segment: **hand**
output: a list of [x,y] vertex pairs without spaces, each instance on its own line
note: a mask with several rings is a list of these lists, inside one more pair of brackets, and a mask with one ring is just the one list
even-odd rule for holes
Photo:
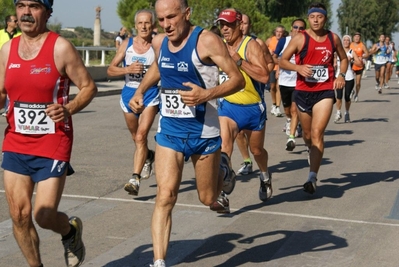
[[313,73],[312,68],[314,66],[306,64],[304,65],[299,65],[299,68],[297,72],[298,73],[302,76],[305,77],[312,77]]
[[206,96],[207,96],[206,92],[207,91],[202,88],[190,82],[185,82],[187,83],[183,83],[183,86],[191,88],[191,90],[179,90],[179,95],[180,93],[183,102],[188,106],[195,106],[207,101]]
[[56,103],[54,104],[49,104],[45,110],[46,115],[53,121],[56,123],[59,122],[63,121],[71,116],[71,115],[67,109],[63,105]]
[[138,61],[134,62],[130,65],[126,66],[126,69],[127,73],[132,74],[138,74],[136,73],[140,74],[143,73],[144,67],[144,65]]
[[129,107],[131,108],[133,112],[137,114],[141,113],[144,109],[145,108],[143,98],[144,98],[143,94],[136,91],[136,92],[130,100],[129,103]]
[[333,89],[335,89],[342,90],[345,85],[345,79],[341,76],[339,75],[337,79],[335,79]]

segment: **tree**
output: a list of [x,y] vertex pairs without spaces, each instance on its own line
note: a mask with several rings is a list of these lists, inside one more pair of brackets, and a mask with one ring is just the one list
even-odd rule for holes
[[15,7],[13,1],[7,0],[0,0],[0,8],[1,6],[0,15],[0,28],[4,28],[4,25],[5,17],[9,15],[14,15],[15,13]]
[[133,30],[135,22],[134,21],[135,12],[138,10],[143,9],[153,9],[156,0],[120,0],[117,5],[117,13],[120,18],[121,18],[122,24],[124,26],[128,29]]
[[361,32],[364,41],[371,41],[373,42],[377,40],[380,34],[385,34],[390,36],[391,34],[399,31],[399,1],[395,0],[359,0],[355,1],[351,0],[342,0],[337,11],[339,29],[341,34],[345,34],[348,28],[348,34],[352,34],[356,32]]

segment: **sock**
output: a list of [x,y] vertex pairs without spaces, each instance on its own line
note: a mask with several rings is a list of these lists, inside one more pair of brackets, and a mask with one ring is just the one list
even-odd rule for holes
[[309,171],[308,181],[312,181],[317,180],[317,173],[311,171],[310,173]]
[[70,230],[68,234],[64,236],[62,236],[62,240],[64,241],[69,239],[75,235],[76,234],[76,230],[74,226],[70,224],[71,229]]
[[271,104],[274,106],[276,106],[276,103]]
[[293,135],[289,135],[290,140],[291,139],[294,139],[296,137]]
[[260,179],[264,182],[266,182],[270,179],[269,174],[268,172],[261,172],[260,175]]
[[252,163],[252,162],[251,158],[248,158],[243,160],[245,161],[243,162],[248,163]]
[[337,114],[341,114],[341,111],[339,110],[337,110]]

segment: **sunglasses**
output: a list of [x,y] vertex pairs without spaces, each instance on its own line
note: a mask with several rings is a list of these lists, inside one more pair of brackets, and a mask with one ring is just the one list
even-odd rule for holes
[[300,27],[295,25],[294,27],[293,25],[293,29],[298,29],[299,27],[299,30],[305,30],[305,28],[304,27]]

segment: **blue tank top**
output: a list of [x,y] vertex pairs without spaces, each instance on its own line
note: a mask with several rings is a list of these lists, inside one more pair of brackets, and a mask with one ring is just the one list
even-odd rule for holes
[[202,62],[198,55],[197,48],[198,38],[203,29],[199,27],[195,27],[188,38],[186,43],[183,48],[176,52],[169,51],[168,44],[169,38],[165,37],[162,43],[158,61],[158,65],[161,78],[161,92],[160,119],[158,128],[158,132],[165,134],[183,138],[213,138],[220,135],[216,99],[193,107],[187,107],[181,100],[178,90],[191,90],[182,85],[183,82],[191,82],[201,87],[205,90],[214,87],[218,85],[218,67],[214,64],[210,65]]

